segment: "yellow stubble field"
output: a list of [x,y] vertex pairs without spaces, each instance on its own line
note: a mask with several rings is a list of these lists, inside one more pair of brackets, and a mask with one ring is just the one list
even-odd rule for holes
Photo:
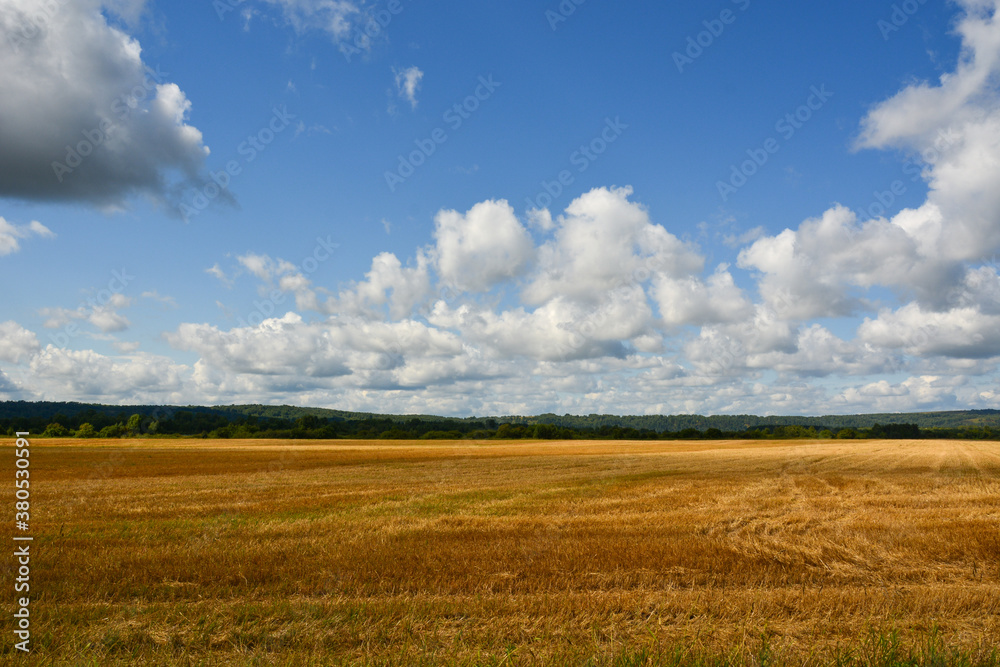
[[[6,638],[0,659],[33,664],[444,664],[448,665],[835,664],[1000,664],[1000,443],[944,441],[786,441],[650,442],[55,440],[32,440],[32,654],[24,659]],[[13,558],[2,560],[7,601],[13,601]]]

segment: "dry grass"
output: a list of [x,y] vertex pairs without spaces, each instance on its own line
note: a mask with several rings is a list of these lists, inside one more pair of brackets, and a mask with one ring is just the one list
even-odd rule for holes
[[[940,651],[962,651],[944,661],[1000,664],[993,649],[1000,645],[1000,444],[931,441],[639,443],[617,442],[516,443],[470,442],[93,441],[35,440],[32,461],[34,559],[34,663],[307,664],[640,664],[747,663],[826,664],[836,660],[866,664],[899,664],[915,645],[926,664]],[[11,590],[11,558],[3,559],[6,590]]]

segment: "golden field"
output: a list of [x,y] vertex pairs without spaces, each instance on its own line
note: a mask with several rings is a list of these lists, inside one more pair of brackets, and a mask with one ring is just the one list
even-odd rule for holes
[[[943,441],[498,442],[113,440],[32,440],[32,655],[16,656],[7,631],[2,660],[27,664],[445,664],[449,665],[834,664],[1000,664],[1000,443]],[[5,609],[13,613],[13,558],[3,558]]]

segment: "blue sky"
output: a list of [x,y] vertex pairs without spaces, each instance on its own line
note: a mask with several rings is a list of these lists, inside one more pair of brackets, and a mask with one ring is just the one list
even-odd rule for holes
[[0,1],[0,279],[6,287],[0,312],[0,398],[179,404],[286,403],[371,411],[468,415],[553,412],[810,414],[999,407],[1000,281],[995,257],[1000,243],[1000,33],[993,0],[770,4],[751,0],[669,3],[547,2],[423,3],[413,0]]

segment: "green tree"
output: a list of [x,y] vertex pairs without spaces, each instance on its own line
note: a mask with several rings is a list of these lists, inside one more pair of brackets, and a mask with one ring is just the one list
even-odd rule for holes
[[92,438],[98,435],[94,428],[92,424],[86,422],[81,424],[76,433],[76,437],[81,438]]
[[556,426],[549,424],[537,424],[532,427],[532,437],[540,439],[553,439],[559,437],[559,431]]
[[132,414],[127,422],[126,427],[128,435],[133,436],[137,435],[141,433],[141,427],[142,417],[138,414]]
[[296,426],[304,430],[312,430],[318,428],[322,425],[322,420],[318,417],[314,415],[303,415],[296,420]]
[[102,428],[98,435],[102,438],[119,438],[126,434],[126,428],[121,422]]
[[499,439],[519,439],[527,437],[531,437],[526,426],[519,424],[504,423],[500,425],[495,436]]
[[65,437],[70,434],[69,430],[58,423],[51,423],[46,428],[41,437]]

